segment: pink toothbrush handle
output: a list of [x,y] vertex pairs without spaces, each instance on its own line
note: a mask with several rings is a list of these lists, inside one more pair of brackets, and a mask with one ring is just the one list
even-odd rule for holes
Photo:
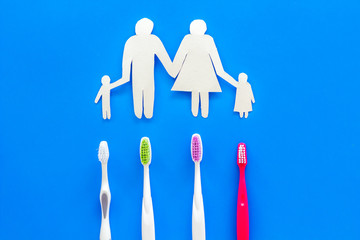
[[238,193],[237,212],[237,240],[248,240],[249,238],[249,223],[248,204],[245,179],[245,167],[240,167],[240,176]]

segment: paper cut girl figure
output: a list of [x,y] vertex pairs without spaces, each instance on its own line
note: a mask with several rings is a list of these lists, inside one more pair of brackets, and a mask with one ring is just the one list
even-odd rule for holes
[[235,87],[237,86],[237,81],[224,71],[216,46],[212,37],[205,34],[207,28],[206,23],[202,20],[194,20],[190,25],[190,34],[186,35],[182,41],[173,62],[174,71],[179,74],[172,88],[172,91],[186,91],[192,93],[192,112],[195,117],[198,115],[199,103],[199,96],[201,100],[201,117],[208,118],[209,98],[209,92],[222,92],[216,74]]
[[242,118],[244,113],[245,113],[245,118],[249,117],[248,116],[248,112],[252,111],[252,103],[255,103],[255,101],[251,86],[247,81],[248,77],[245,73],[240,73],[239,76],[239,80],[236,93],[236,97],[234,110],[235,112],[239,112],[240,118]]
[[155,55],[158,57],[169,74],[173,77],[176,77],[172,70],[172,63],[162,43],[159,38],[151,33],[153,29],[153,22],[147,18],[143,18],[136,23],[135,29],[136,35],[129,38],[126,43],[124,49],[122,66],[123,70],[123,78],[113,83],[116,87],[130,81],[130,73],[132,67],[132,82],[134,110],[136,116],[140,119],[144,108],[144,114],[146,118],[150,118],[153,116],[154,96],[154,71]]
[[115,87],[114,83],[110,84],[110,80],[109,76],[105,75],[104,75],[101,80],[102,85],[96,97],[95,102],[97,104],[101,96],[102,100],[102,107],[103,119],[109,119],[111,118],[110,103],[110,90],[114,88]]

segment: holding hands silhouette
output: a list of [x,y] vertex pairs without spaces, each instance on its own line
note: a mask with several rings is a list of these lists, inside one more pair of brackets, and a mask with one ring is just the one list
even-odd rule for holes
[[110,78],[105,75],[102,79],[102,85],[95,100],[96,104],[102,96],[103,116],[104,119],[110,119],[110,90],[130,81],[130,74],[131,72],[134,111],[137,118],[141,119],[144,111],[145,118],[152,118],[154,105],[154,75],[155,57],[156,55],[170,76],[176,79],[171,91],[180,91],[191,92],[191,108],[193,116],[197,117],[200,103],[202,117],[207,118],[209,113],[209,92],[221,92],[217,75],[236,88],[236,97],[234,111],[239,113],[241,118],[245,114],[246,119],[249,111],[252,111],[252,105],[255,101],[250,85],[247,81],[247,76],[244,72],[239,75],[239,83],[225,71],[223,67],[213,38],[205,33],[207,29],[206,23],[202,20],[195,20],[190,23],[190,33],[184,37],[178,49],[173,62],[172,62],[161,41],[158,37],[152,34],[153,26],[153,22],[147,18],[143,18],[136,23],[135,30],[136,35],[129,38],[126,43],[124,49],[122,65],[122,78],[110,84]]

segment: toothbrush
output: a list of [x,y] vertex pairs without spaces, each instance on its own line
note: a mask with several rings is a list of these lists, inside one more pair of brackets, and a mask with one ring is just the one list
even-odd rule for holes
[[140,156],[141,162],[144,167],[144,176],[143,191],[142,214],[142,240],[155,240],[155,230],[154,221],[153,206],[152,202],[150,185],[149,170],[149,166],[151,162],[151,147],[149,138],[143,137],[140,144]]
[[191,142],[191,152],[192,160],[194,161],[195,165],[194,191],[193,199],[192,222],[192,240],[205,240],[205,222],[204,211],[202,191],[201,186],[200,163],[202,159],[203,150],[202,147],[202,143],[201,138],[199,134],[193,134]]
[[249,238],[249,223],[248,204],[246,187],[245,178],[245,168],[247,163],[246,146],[243,142],[238,145],[238,152],[237,161],[240,171],[240,176],[238,193],[237,214],[237,240],[248,240]]
[[109,156],[109,152],[108,145],[106,141],[101,141],[100,144],[98,154],[99,161],[101,162],[102,168],[102,179],[100,195],[101,210],[102,216],[101,226],[100,233],[100,240],[111,240],[111,235],[109,219],[109,210],[111,198],[111,195],[109,187],[107,169],[107,164]]

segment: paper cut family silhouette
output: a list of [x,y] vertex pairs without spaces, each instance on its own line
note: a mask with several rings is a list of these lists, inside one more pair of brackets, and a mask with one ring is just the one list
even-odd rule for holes
[[224,71],[215,43],[212,37],[204,33],[207,29],[206,23],[202,20],[194,20],[190,25],[190,34],[186,35],[182,41],[173,61],[172,62],[161,41],[158,37],[152,34],[153,26],[153,22],[147,18],[143,18],[136,23],[135,30],[136,35],[129,38],[125,45],[122,64],[122,78],[110,84],[110,78],[106,75],[101,78],[102,85],[96,97],[95,104],[102,98],[103,119],[110,119],[111,115],[110,110],[110,90],[130,81],[130,73],[132,70],[132,84],[134,111],[137,118],[141,119],[143,111],[146,118],[152,118],[153,114],[154,100],[154,73],[155,55],[157,56],[170,76],[176,79],[171,91],[180,91],[191,92],[192,100],[192,114],[197,117],[200,103],[202,117],[207,118],[209,110],[209,92],[222,92],[217,77],[218,76],[222,78],[236,88],[236,97],[234,111],[239,113],[240,117],[248,118],[248,112],[252,111],[252,105],[255,101],[251,87],[247,80],[247,75],[244,73],[239,74],[239,81],[237,81]]

